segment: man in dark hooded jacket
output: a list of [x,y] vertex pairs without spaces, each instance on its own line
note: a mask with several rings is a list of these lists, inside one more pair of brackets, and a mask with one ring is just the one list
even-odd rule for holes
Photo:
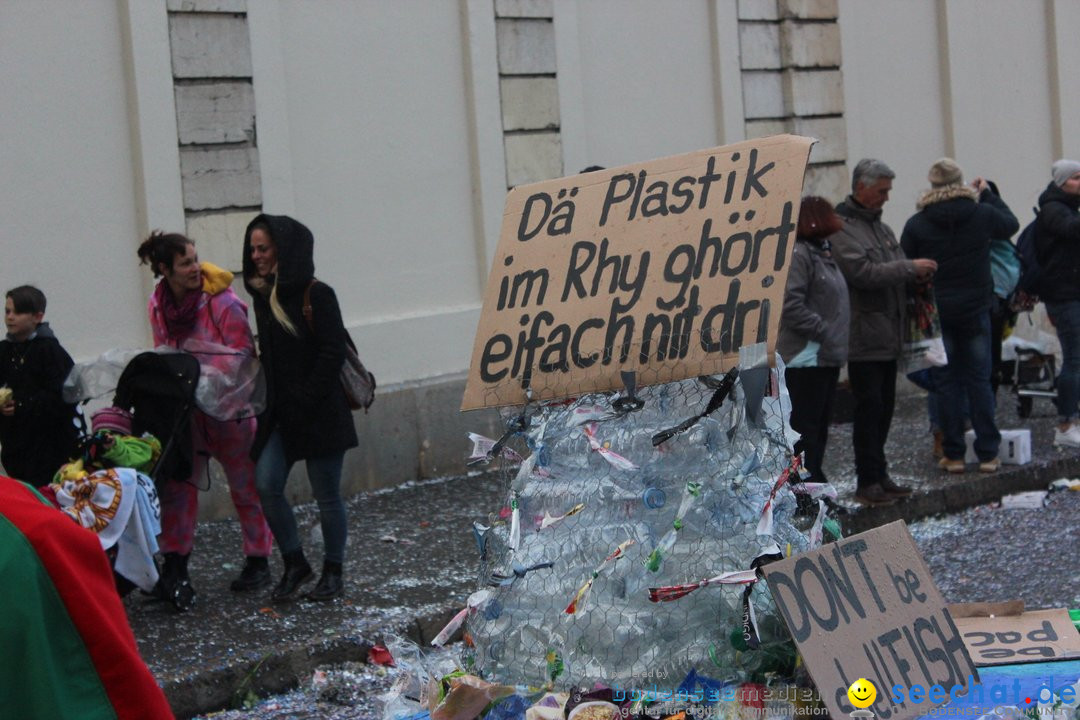
[[990,262],[991,237],[1010,237],[1019,227],[1018,221],[1004,202],[994,194],[984,179],[978,177],[970,187],[963,185],[962,170],[951,158],[941,158],[930,168],[929,178],[932,186],[917,202],[919,212],[907,221],[901,237],[901,244],[908,257],[928,257],[937,261],[934,286],[948,366],[932,369],[931,374],[942,401],[939,405],[942,425],[944,457],[940,461],[940,468],[953,473],[965,472],[964,401],[966,395],[969,416],[976,436],[974,446],[981,472],[994,472],[999,468],[998,452],[1000,437],[995,420],[995,400],[991,383],[991,348],[990,313],[993,297],[993,284]]

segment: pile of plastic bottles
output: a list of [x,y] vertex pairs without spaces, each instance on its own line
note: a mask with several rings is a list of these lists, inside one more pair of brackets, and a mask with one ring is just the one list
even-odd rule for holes
[[[763,563],[820,545],[825,505],[809,531],[797,529],[791,520],[797,504],[791,486],[800,487],[799,458],[792,455],[794,435],[787,423],[790,405],[778,371],[764,364],[764,348],[743,353],[739,369],[720,376],[635,388],[632,380],[622,392],[525,406],[507,414],[507,436],[482,445],[478,455],[519,461],[508,488],[506,508],[487,525],[474,527],[481,559],[478,588],[463,613],[472,645],[462,662],[469,671],[497,682],[538,687],[640,686],[680,679],[693,670],[724,679],[744,679],[794,666],[795,648],[756,569]],[[827,495],[831,489],[818,487],[811,497]]]

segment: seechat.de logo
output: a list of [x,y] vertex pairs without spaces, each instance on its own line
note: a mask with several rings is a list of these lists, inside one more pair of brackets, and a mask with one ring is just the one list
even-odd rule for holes
[[850,703],[858,709],[849,714],[853,718],[875,718],[874,713],[867,708],[875,702],[877,695],[877,690],[874,684],[864,678],[859,678],[848,688],[847,695]]

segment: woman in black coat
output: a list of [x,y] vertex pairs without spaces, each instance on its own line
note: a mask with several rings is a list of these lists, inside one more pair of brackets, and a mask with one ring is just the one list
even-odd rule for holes
[[293,511],[284,493],[290,467],[298,460],[305,460],[313,494],[318,503],[325,550],[323,571],[317,586],[306,596],[313,600],[330,600],[343,591],[342,570],[347,533],[346,512],[339,488],[345,450],[358,445],[353,419],[340,380],[348,339],[333,288],[314,279],[313,236],[307,227],[288,216],[258,215],[247,227],[244,245],[244,282],[254,301],[260,355],[267,377],[267,407],[260,420],[252,453],[256,463],[256,482],[264,512],[283,557],[285,572],[271,595],[274,600],[293,599],[301,585],[314,575],[304,555]]

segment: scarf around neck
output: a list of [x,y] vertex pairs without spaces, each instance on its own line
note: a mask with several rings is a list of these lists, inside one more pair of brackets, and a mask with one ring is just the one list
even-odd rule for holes
[[158,284],[155,290],[155,297],[161,310],[167,332],[170,338],[178,339],[188,334],[195,327],[202,291],[189,292],[184,296],[183,300],[178,303],[170,290],[166,281],[162,280]]

